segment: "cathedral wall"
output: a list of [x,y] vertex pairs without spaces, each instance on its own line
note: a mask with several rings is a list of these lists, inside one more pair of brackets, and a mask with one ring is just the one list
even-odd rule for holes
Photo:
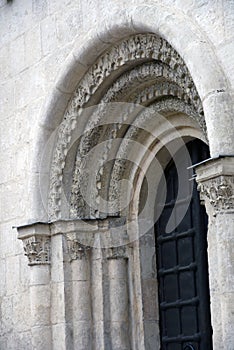
[[[65,63],[70,60],[71,52],[87,42],[90,37],[89,33],[95,33],[95,28],[100,28],[105,21],[110,24],[110,18],[117,18],[117,12],[124,10],[126,17],[134,12],[139,5],[159,5],[180,18],[186,18],[209,44],[223,72],[229,91],[214,91],[207,100],[205,94],[202,98],[209,102],[209,108],[216,104],[218,100],[226,106],[227,119],[223,120],[222,112],[213,110],[218,120],[216,128],[227,123],[232,126],[232,111],[227,95],[233,97],[234,71],[233,61],[234,1],[208,0],[189,1],[177,0],[152,1],[148,0],[81,0],[77,1],[39,0],[0,0],[0,84],[1,90],[0,113],[0,143],[1,147],[0,160],[0,349],[32,349],[29,317],[30,301],[28,289],[30,277],[30,268],[24,255],[22,242],[18,240],[15,226],[26,224],[30,220],[38,220],[36,205],[32,200],[37,182],[36,177],[41,154],[35,155],[40,148],[35,143],[41,130],[48,135],[54,127],[53,123],[49,124],[43,119],[43,110],[65,67]],[[225,143],[232,144],[232,129],[228,128],[230,134],[225,135],[222,129],[225,152],[233,153],[233,149],[225,147]],[[74,77],[74,86],[86,69],[89,62],[82,62]],[[110,28],[106,28],[106,36],[99,39],[103,47],[113,40]],[[194,62],[199,52],[187,36],[187,45],[194,53]],[[64,102],[70,98],[71,91],[65,89],[60,93]],[[94,48],[93,57],[90,57],[90,64],[98,54],[98,49]],[[170,21],[170,15],[165,15],[164,21]],[[173,39],[173,32],[166,34]],[[119,35],[124,36],[124,27]],[[195,80],[199,81],[200,77],[195,75]],[[212,137],[217,134],[211,132]],[[144,20],[147,22],[147,13]]]

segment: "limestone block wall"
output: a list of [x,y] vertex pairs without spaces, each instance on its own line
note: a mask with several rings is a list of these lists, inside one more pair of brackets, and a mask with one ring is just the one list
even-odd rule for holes
[[[141,5],[154,6],[156,14],[158,6],[166,11],[161,26],[163,35],[164,23],[169,23],[172,19],[171,12],[178,21],[178,30],[182,17],[186,19],[210,46],[212,54],[218,61],[229,90],[222,90],[222,81],[219,89],[212,85],[212,77],[209,77],[210,86],[199,86],[204,93],[202,98],[205,108],[213,108],[213,123],[210,127],[210,141],[213,145],[214,153],[234,153],[231,146],[233,139],[233,104],[230,104],[230,95],[233,99],[234,69],[233,45],[234,27],[234,0],[162,0],[80,0],[74,1],[66,0],[0,0],[0,89],[1,93],[0,106],[0,349],[32,349],[31,321],[28,316],[30,311],[30,269],[23,251],[22,242],[18,240],[15,227],[40,218],[41,213],[37,211],[37,204],[31,200],[38,184],[35,180],[40,162],[41,154],[36,152],[36,141],[41,130],[48,136],[54,126],[52,120],[50,126],[43,118],[43,112],[49,97],[56,86],[71,57],[71,53],[75,48],[83,46],[85,52],[85,44],[91,36],[96,36],[102,46],[114,39],[115,35],[111,36],[111,26],[115,27],[114,19],[119,22],[115,33],[122,37],[128,32],[125,27],[127,17],[130,21]],[[72,88],[97,54],[98,50],[95,46],[89,60],[75,57],[78,67],[76,73],[70,76],[68,84],[58,85],[57,94],[64,100],[69,100]],[[185,31],[187,46],[186,50],[191,53],[195,61],[200,57],[196,46]],[[175,43],[180,41],[180,37],[175,38],[176,34],[167,30],[166,35]],[[98,37],[98,28],[106,27],[106,37]],[[200,75],[193,77],[198,86],[201,79]],[[218,135],[223,141],[214,147]],[[221,110],[216,110],[219,104],[225,107]],[[149,19],[145,10],[145,24]],[[204,69],[203,75],[210,73]],[[189,63],[192,70],[193,63]]]

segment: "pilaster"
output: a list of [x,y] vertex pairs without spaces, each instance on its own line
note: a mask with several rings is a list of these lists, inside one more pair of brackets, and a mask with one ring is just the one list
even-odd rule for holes
[[42,350],[52,348],[51,316],[51,300],[50,277],[51,251],[51,243],[49,225],[41,223],[35,223],[35,224],[19,227],[18,230],[19,236],[17,237],[23,241],[25,254],[28,259],[28,264],[30,267],[30,294],[31,316],[31,328],[33,349]]
[[92,349],[92,326],[91,301],[90,258],[90,247],[80,243],[79,236],[79,231],[76,231],[65,233],[67,244],[67,250],[69,259],[71,266],[72,294],[73,341],[74,349],[87,350]]
[[234,245],[234,157],[223,157],[216,159],[212,159],[196,167],[197,179],[201,199],[204,203],[209,217],[208,244],[209,277],[210,283],[211,311],[214,350],[219,349],[232,350],[234,341]]
[[92,335],[91,319],[90,262],[90,248],[92,244],[93,231],[97,230],[95,221],[71,220],[60,220],[50,223],[52,246],[52,256],[51,277],[53,301],[53,317],[52,321],[53,333],[53,346],[62,350],[73,349],[91,349]]
[[[73,349],[86,350],[93,349],[104,350],[110,348],[114,350],[121,349],[126,350],[130,348],[130,312],[131,304],[129,292],[129,262],[130,248],[127,239],[125,226],[116,218],[109,218],[104,220],[60,220],[55,222],[30,225],[18,228],[19,238],[23,241],[25,254],[27,256],[31,271],[31,283],[30,288],[32,331],[33,342],[35,349],[40,350],[58,348],[62,350]],[[127,242],[120,246],[120,242]]]
[[128,269],[128,247],[124,246],[109,248],[107,254],[109,285],[110,315],[110,335],[111,349],[116,350],[121,349],[126,350],[130,349],[130,342],[129,331],[130,327],[129,322],[129,292]]

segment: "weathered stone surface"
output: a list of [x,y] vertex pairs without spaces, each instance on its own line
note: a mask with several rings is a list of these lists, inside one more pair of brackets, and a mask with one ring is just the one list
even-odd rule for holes
[[[214,339],[214,343],[224,344],[227,348],[231,349],[233,336],[233,328],[230,326],[233,322],[234,313],[233,308],[234,291],[233,287],[234,281],[234,216],[234,164],[233,157],[223,157],[219,159],[209,161],[204,165],[197,166],[197,179],[200,191],[200,196],[206,206],[210,219],[208,237],[209,276],[210,282],[211,311]],[[218,318],[214,316],[217,311]]]
[[[144,172],[148,166],[144,147],[160,153],[157,137],[166,145],[178,136],[195,137],[205,140],[206,129],[212,157],[233,155],[233,85],[234,81],[233,52],[234,15],[233,1],[193,0],[188,1],[176,0],[63,1],[51,0],[0,1],[0,202],[0,349],[14,350],[49,349],[119,349],[150,350],[159,344],[157,308],[150,307],[149,298],[157,290],[155,262],[156,258],[152,235],[130,249],[117,246],[138,238],[138,225],[122,228],[124,219],[137,216],[142,174],[137,167],[116,162],[110,183],[112,168],[105,165],[113,154],[123,157],[135,153],[134,160]],[[205,202],[209,218],[208,251],[214,350],[234,350],[233,318],[233,174],[218,175],[218,165],[214,169],[212,179],[201,181],[202,198]],[[78,105],[95,104],[99,102],[126,101],[143,105],[155,104],[155,110],[163,112],[173,128],[147,120],[153,135],[152,140],[140,132],[146,120],[139,114],[137,128],[131,125],[126,135],[137,141],[141,148],[131,148],[131,142],[122,143],[120,150],[112,141],[114,137],[121,138],[127,130],[118,125],[85,135],[78,153],[76,144],[69,153],[70,133],[77,123],[78,132],[83,136],[86,127],[96,125],[106,119],[101,107],[98,114],[78,113]],[[32,232],[20,242],[13,226],[22,226],[39,221],[48,221],[48,197],[56,203],[50,210],[65,219],[81,217],[96,222],[88,227],[64,222],[60,231],[49,223],[47,236]],[[106,214],[100,210],[102,199],[111,200],[118,194],[125,194],[125,187],[118,180],[129,178],[133,186],[133,202],[122,212],[113,210],[112,214],[121,214],[124,218],[117,231],[110,232],[110,221],[116,226],[115,219],[107,219],[105,231],[100,228]],[[89,161],[101,166],[92,193],[88,196],[90,206],[84,207],[79,192],[83,185],[84,192],[89,191],[88,174],[79,162],[79,156],[88,154],[91,148],[105,139],[110,139]],[[52,136],[65,118],[72,120],[71,129],[64,127],[61,133]],[[70,258],[66,241],[71,232],[74,237],[79,236],[81,241],[70,246]],[[131,41],[130,37],[139,38],[139,32],[142,39],[148,36],[158,38],[152,41]],[[58,139],[61,147],[58,153],[53,153]],[[73,109],[72,114],[66,113],[69,102]],[[164,64],[156,69],[155,58]],[[127,122],[128,113],[117,120]],[[50,177],[51,164],[55,164],[53,171],[55,175]],[[109,202],[110,209],[115,209],[116,202]],[[96,249],[100,245],[106,245],[108,249]],[[153,133],[153,125],[157,126],[158,134]],[[160,57],[153,56],[155,52],[160,52]],[[115,246],[111,252],[110,241]],[[78,332],[73,336],[74,326]],[[52,162],[57,155],[58,162]]]

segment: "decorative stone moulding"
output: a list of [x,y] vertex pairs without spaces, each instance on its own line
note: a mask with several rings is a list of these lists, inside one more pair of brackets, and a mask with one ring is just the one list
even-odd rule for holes
[[[150,33],[144,33],[128,37],[106,50],[88,70],[77,86],[67,108],[63,120],[58,129],[51,167],[50,178],[50,185],[48,205],[49,220],[57,220],[63,217],[62,207],[64,171],[66,160],[74,134],[74,130],[83,130],[78,146],[74,168],[73,181],[68,197],[70,198],[70,218],[82,218],[93,219],[103,217],[99,208],[100,193],[105,186],[102,181],[106,174],[100,175],[101,179],[97,179],[96,188],[91,190],[92,194],[90,201],[94,205],[91,212],[84,200],[82,193],[86,193],[85,184],[85,156],[98,142],[102,142],[99,134],[110,135],[110,141],[103,153],[101,162],[105,163],[111,149],[111,140],[118,137],[118,127],[121,128],[121,123],[128,122],[128,115],[120,120],[116,120],[116,130],[111,130],[106,133],[103,129],[98,127],[95,131],[91,130],[100,125],[104,114],[102,110],[97,113],[93,113],[86,123],[81,121],[85,116],[85,107],[99,104],[103,106],[105,113],[105,104],[112,102],[126,102],[147,106],[157,101],[159,105],[159,111],[173,108],[178,99],[183,112],[192,111],[188,115],[196,120],[202,131],[206,134],[206,126],[201,101],[189,72],[181,57],[169,44],[166,40]],[[169,96],[175,104],[166,101]]]
[[205,202],[209,202],[214,211],[214,215],[224,212],[229,212],[234,210],[234,157],[220,157],[222,158],[208,160],[206,163],[199,165],[196,168],[198,187],[200,192],[200,196],[201,200]]
[[19,227],[17,229],[19,234],[18,238],[23,241],[25,255],[27,256],[28,260],[28,265],[32,266],[33,265],[41,265],[50,264],[51,250],[50,232],[48,224],[40,223],[35,223],[35,224]]
[[58,221],[50,223],[36,223],[17,227],[18,234],[18,238],[23,241],[24,251],[28,259],[28,265],[43,265],[51,263],[51,237],[58,235],[63,235],[67,242],[67,252],[71,261],[75,259],[81,259],[87,256],[90,246],[88,245],[89,241],[86,237],[87,233],[89,234],[91,243],[93,241],[92,234],[97,231],[96,222],[87,222],[80,220],[65,220],[63,221]]
[[106,258],[111,258],[115,259],[128,257],[129,242],[126,236],[126,232],[119,229],[120,221],[119,219],[111,218],[103,220],[61,220],[50,223],[38,223],[26,225],[17,228],[18,232],[18,238],[23,241],[24,251],[28,259],[28,265],[43,265],[51,263],[51,238],[57,235],[62,235],[65,240],[64,253],[68,254],[70,262],[74,260],[80,260],[84,258],[88,258],[89,251],[92,249],[102,249]]
[[50,239],[42,236],[33,236],[29,238],[24,240],[24,248],[25,254],[28,258],[29,262],[29,265],[42,264],[50,264]]

